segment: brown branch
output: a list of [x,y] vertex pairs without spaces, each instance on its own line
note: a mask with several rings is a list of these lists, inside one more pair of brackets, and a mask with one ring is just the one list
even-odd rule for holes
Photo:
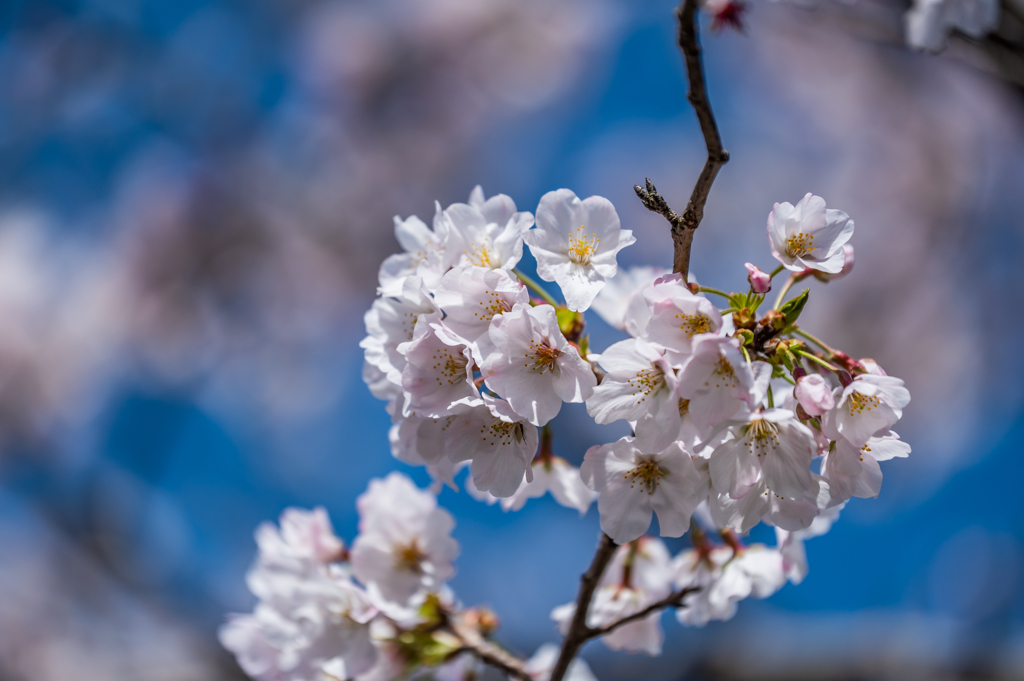
[[600,579],[617,546],[607,534],[602,533],[600,543],[589,568],[582,576],[575,612],[568,631],[564,639],[559,657],[550,674],[549,681],[561,681],[566,673],[570,664],[576,656],[580,647],[590,638],[588,634],[590,630],[586,623],[586,619],[592,597]]
[[671,594],[665,598],[650,605],[642,610],[599,628],[588,628],[587,639],[607,635],[622,626],[644,618],[653,613],[670,607],[675,608],[681,607],[686,596],[699,590],[699,587],[687,587]]
[[687,98],[695,110],[707,147],[707,158],[693,189],[685,210],[681,215],[671,209],[650,180],[646,180],[646,188],[634,184],[634,190],[647,208],[664,216],[670,223],[674,245],[673,272],[681,273],[685,281],[688,274],[691,246],[694,232],[702,221],[705,204],[713,183],[720,169],[729,159],[729,154],[723,147],[713,112],[707,96],[698,34],[697,13],[697,0],[684,0],[675,12],[679,21],[678,44],[683,54],[689,86]]
[[483,637],[476,629],[457,623],[450,623],[447,628],[458,640],[461,646],[460,652],[468,652],[476,656],[483,662],[499,669],[513,678],[523,681],[532,681],[532,677],[527,673],[523,661],[497,645]]

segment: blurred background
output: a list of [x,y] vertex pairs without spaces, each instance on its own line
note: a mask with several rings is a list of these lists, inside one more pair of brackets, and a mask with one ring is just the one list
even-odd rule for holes
[[[404,466],[391,458],[386,437],[389,418],[361,381],[362,315],[374,297],[377,266],[396,247],[392,215],[432,217],[434,203],[464,202],[475,183],[533,212],[542,193],[559,187],[610,198],[639,241],[620,256],[626,265],[670,265],[668,226],[642,208],[631,187],[648,175],[675,207],[682,208],[705,156],[674,41],[673,1],[664,0],[5,0],[0,15],[0,680],[181,681],[243,678],[214,635],[226,612],[252,608],[243,577],[255,554],[252,530],[290,505],[325,505],[346,541],[356,533],[355,499],[371,478]],[[785,5],[751,0],[744,33],[704,34],[710,95],[732,160],[719,175],[694,244],[693,272],[708,286],[745,288],[743,261],[772,266],[763,226],[773,203],[815,192],[856,220],[857,268],[841,282],[813,285],[806,327],[857,357],[869,356],[906,381],[914,397],[899,432],[915,449],[910,459],[889,462],[879,500],[853,500],[832,533],[809,543],[810,576],[764,602],[744,602],[735,620],[689,631],[665,617],[668,645],[662,658],[613,654],[596,642],[584,653],[603,679],[1024,679],[1024,495],[1013,481],[1024,478],[1024,317],[1024,109],[1020,11],[1007,4],[998,34],[979,44],[958,38],[938,57],[904,47],[901,1]],[[453,585],[466,604],[489,603],[502,619],[501,641],[524,655],[557,638],[549,610],[571,599],[597,539],[596,509],[584,519],[544,498],[511,515],[445,489],[463,551]],[[594,429],[576,407],[555,422],[556,453],[578,462],[588,445],[621,435],[615,427]],[[596,349],[620,337],[590,314]]]

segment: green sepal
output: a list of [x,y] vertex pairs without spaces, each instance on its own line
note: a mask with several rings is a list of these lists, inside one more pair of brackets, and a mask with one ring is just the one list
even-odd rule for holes
[[805,289],[800,295],[787,301],[779,308],[779,312],[785,316],[785,326],[787,327],[795,323],[799,317],[807,301],[809,294],[809,289]]

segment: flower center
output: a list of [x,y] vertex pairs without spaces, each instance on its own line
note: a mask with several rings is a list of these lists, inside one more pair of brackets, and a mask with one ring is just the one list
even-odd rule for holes
[[864,454],[872,451],[871,447],[866,444],[862,446],[859,452],[859,460],[862,461],[864,460]]
[[572,262],[583,265],[589,264],[592,256],[598,246],[600,240],[594,232],[588,236],[585,231],[586,229],[585,225],[582,225],[569,235],[567,253],[568,257]]
[[453,386],[465,380],[467,375],[466,368],[468,364],[468,359],[460,353],[455,353],[447,349],[438,349],[433,356],[435,363],[432,368],[436,375],[436,380],[439,386],[443,386],[446,381],[449,386]]
[[688,413],[690,404],[690,399],[679,399],[678,406],[678,410],[680,418],[685,418]]
[[498,446],[508,446],[514,443],[521,443],[525,441],[525,433],[523,425],[521,422],[510,423],[496,419],[493,423],[482,425],[480,432],[484,444],[491,447]]
[[488,245],[486,238],[479,246],[474,242],[469,244],[469,248],[464,251],[470,264],[491,269],[498,267],[498,265],[492,258],[492,253]]
[[876,396],[866,396],[855,391],[850,394],[848,401],[850,416],[857,416],[866,411],[870,412],[874,408],[880,405],[880,399]]
[[533,365],[531,368],[528,361],[524,366],[529,368],[542,374],[546,371],[553,371],[556,367],[557,360],[561,352],[558,348],[552,347],[545,342],[531,341],[525,357],[533,360]]
[[633,396],[640,396],[636,404],[642,403],[649,396],[656,395],[665,384],[665,379],[663,369],[653,365],[650,369],[644,370],[637,373],[635,377],[627,380],[627,382],[633,390]]
[[774,423],[761,419],[752,422],[746,428],[747,443],[751,453],[755,453],[758,458],[765,456],[769,453],[768,449],[775,450],[779,443],[778,426]]
[[624,479],[631,480],[631,489],[635,488],[639,483],[641,492],[646,490],[648,495],[652,495],[656,487],[660,485],[660,480],[668,474],[660,469],[655,461],[646,461],[624,474]]
[[691,314],[680,313],[675,315],[677,320],[681,319],[682,321],[679,328],[686,334],[687,338],[692,338],[695,334],[708,333],[712,331],[711,321],[709,317],[703,313]]
[[731,387],[736,387],[738,383],[734,368],[728,360],[724,356],[720,356],[715,365],[711,376],[705,385],[711,388],[711,380],[715,381],[714,388]]
[[418,574],[422,572],[422,564],[428,555],[420,549],[417,539],[413,539],[409,544],[399,544],[394,547],[393,552],[396,569]]
[[792,257],[801,257],[816,249],[814,245],[814,236],[801,232],[787,238],[787,253]]
[[488,291],[485,299],[478,302],[481,307],[481,311],[472,313],[475,318],[483,322],[489,322],[495,315],[502,314],[511,311],[512,307],[499,293],[492,291]]

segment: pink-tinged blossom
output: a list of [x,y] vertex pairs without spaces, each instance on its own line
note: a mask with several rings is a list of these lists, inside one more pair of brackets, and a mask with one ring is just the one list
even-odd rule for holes
[[652,513],[657,514],[661,536],[678,537],[688,530],[692,512],[707,497],[707,481],[678,441],[657,453],[646,453],[639,449],[634,438],[626,437],[614,443],[593,447],[588,450],[581,468],[581,476],[588,487],[598,493],[598,506],[603,531],[620,545],[642,536],[651,525]]
[[844,438],[837,439],[834,449],[827,454],[822,462],[822,476],[828,481],[833,499],[837,502],[846,500],[851,497],[870,498],[879,495],[883,476],[878,462],[898,457],[903,458],[909,456],[911,449],[908,443],[901,441],[896,433],[891,432],[882,437],[872,437],[863,445],[858,447]]
[[518,414],[537,426],[542,426],[557,415],[563,402],[583,402],[591,396],[596,385],[596,379],[590,366],[560,332],[554,308],[548,305],[537,306],[517,305],[512,311],[494,318],[489,331],[495,350],[484,362],[480,369],[487,387],[502,396]]
[[370,386],[379,385],[374,395],[381,399],[391,399],[396,396],[393,389],[384,389],[388,382],[401,392],[402,374],[406,361],[399,349],[399,345],[411,341],[420,315],[428,315],[438,310],[419,277],[405,278],[400,294],[394,297],[379,297],[363,317],[368,335],[360,344],[364,351],[366,362],[377,370],[368,372],[374,381]]
[[666,277],[644,291],[644,297],[652,315],[646,327],[646,340],[665,349],[667,357],[675,366],[685,362],[693,350],[693,346],[699,338],[708,334],[718,334],[723,322],[720,312],[706,297],[693,294],[680,278]]
[[530,463],[536,454],[538,446],[538,429],[514,411],[508,402],[488,395],[483,395],[484,404],[456,417],[446,431],[445,444],[448,456],[453,462],[471,460],[471,476],[476,489],[490,493],[497,497],[510,497],[518,490],[525,475],[530,476]]
[[842,270],[845,260],[843,245],[848,242],[854,232],[854,223],[845,212],[826,208],[825,200],[808,192],[796,206],[788,203],[776,203],[768,218],[767,227],[769,243],[773,254],[787,269],[798,273],[808,268],[836,274]]
[[643,337],[650,316],[650,312],[643,295],[644,290],[652,285],[655,280],[668,272],[665,268],[647,267],[635,267],[628,270],[621,270],[611,279],[607,281],[592,303],[591,309],[612,327],[625,331],[634,337]]
[[593,196],[581,201],[571,190],[561,189],[545,194],[537,207],[536,228],[526,231],[524,238],[536,260],[538,276],[546,281],[555,281],[559,286],[570,310],[585,311],[608,280],[617,274],[617,252],[636,241],[631,231],[621,229],[620,220],[612,203],[603,197]]
[[814,417],[820,417],[835,406],[832,389],[827,380],[819,374],[807,374],[797,380],[797,384],[793,391],[794,397],[807,414]]
[[777,592],[786,582],[782,556],[778,550],[759,545],[753,545],[739,548],[736,555],[723,566],[721,575],[709,587],[708,600],[722,608],[727,603],[740,601],[750,597],[760,599],[767,598]]
[[598,495],[582,481],[579,469],[557,456],[537,457],[531,465],[532,481],[525,478],[512,496],[501,500],[501,505],[504,511],[516,511],[521,509],[529,499],[538,498],[549,492],[560,506],[577,509],[582,517]]
[[828,283],[839,279],[849,274],[854,267],[855,261],[855,256],[854,247],[848,243],[843,245],[844,259],[842,268],[838,273],[832,274],[808,268],[805,273],[812,274],[815,278],[824,283]]
[[[523,249],[523,233],[533,225],[533,215],[528,212],[518,212],[512,199],[504,195],[497,195],[476,205],[456,203],[450,206],[443,212],[443,218],[447,223],[445,247],[452,267],[474,266],[492,269],[500,268],[511,270],[521,260]],[[480,198],[471,195],[471,199]]]
[[435,495],[418,489],[404,474],[395,472],[382,479],[371,480],[367,491],[358,498],[356,504],[360,515],[359,534],[353,544],[351,555],[352,570],[357,579],[367,586],[371,597],[400,605],[407,604],[417,593],[439,590],[454,573],[452,561],[458,553],[458,544],[450,535],[455,523],[448,512],[437,507]]
[[[541,646],[524,665],[525,670],[533,681],[548,681],[560,654],[560,647],[549,643]],[[570,664],[564,677],[564,681],[597,681],[586,662],[581,657],[577,657]]]
[[836,407],[825,415],[822,421],[823,432],[833,440],[844,438],[856,447],[863,445],[872,437],[883,437],[902,416],[902,410],[910,403],[910,394],[901,379],[873,374],[858,374],[848,386],[837,388],[834,393]]
[[[703,334],[694,340],[692,353],[679,372],[678,394],[680,398],[689,400],[689,414],[700,431],[707,432],[726,419],[733,417],[744,407],[757,408],[757,375],[742,353],[737,338]],[[754,365],[759,372],[764,371],[765,363],[759,362]]]
[[421,316],[415,327],[413,339],[398,348],[407,361],[402,373],[402,386],[406,398],[403,412],[406,416],[415,415],[422,417],[439,418],[460,413],[482,404],[478,390],[474,385],[472,351],[467,345],[459,344],[461,340],[447,332],[440,324],[440,313]]
[[679,397],[675,393],[672,403],[660,409],[657,413],[645,414],[633,424],[638,447],[645,451],[660,451],[674,441],[680,441],[687,452],[696,455],[701,449],[698,445],[704,434],[697,426],[690,414],[691,400]]
[[770,489],[763,477],[748,491],[741,497],[735,498],[726,493],[713,491],[709,498],[709,508],[711,516],[716,526],[731,529],[741,533],[746,533],[760,522],[766,520],[775,526],[794,531],[808,527],[819,514],[821,509],[827,506],[831,501],[828,484],[819,476],[810,474],[817,490],[816,496],[812,499],[806,497],[802,498],[784,497]]
[[[587,614],[587,625],[595,628],[610,624],[639,611],[670,594],[673,574],[669,554],[662,541],[653,537],[641,537],[617,548],[599,582]],[[660,612],[654,612],[650,616],[620,627],[601,639],[610,649],[632,652],[644,652],[650,655],[660,655],[664,635],[660,625]],[[575,603],[571,603],[555,608],[551,615],[564,635],[575,612]]]
[[416,216],[403,220],[397,216],[394,217],[396,239],[405,252],[392,255],[385,259],[380,268],[378,293],[385,297],[401,296],[404,285],[404,280],[409,277],[417,277],[429,291],[433,291],[439,283],[441,277],[451,264],[450,259],[446,252],[445,243],[448,238],[448,222],[444,217],[440,204],[435,202],[435,215],[432,230]]
[[376,654],[370,640],[370,622],[377,613],[365,592],[350,581],[345,572],[331,563],[342,558],[343,546],[333,532],[325,512],[319,508],[311,512],[288,508],[282,515],[280,533],[273,525],[264,524],[257,531],[259,556],[247,579],[250,588],[260,600],[252,614],[232,615],[219,632],[220,642],[237,656],[240,665],[252,678],[269,681],[307,681],[332,674],[347,678],[365,672],[373,666]]
[[764,294],[770,291],[772,283],[770,274],[764,272],[751,263],[747,262],[745,266],[748,272],[747,278],[752,290],[758,294]]
[[746,3],[735,0],[705,0],[703,8],[711,17],[711,29],[716,32],[728,28],[743,32],[743,15],[747,8]]
[[[678,399],[676,395],[676,373],[659,349],[639,339],[628,339],[614,344],[601,354],[598,363],[607,373],[586,403],[588,413],[599,424],[607,424],[621,419],[633,421],[649,416],[654,419],[670,420],[674,422],[678,420]],[[662,414],[676,409],[676,414]]]
[[520,282],[505,270],[476,267],[465,267],[451,269],[444,275],[434,297],[435,302],[445,313],[443,325],[455,334],[468,342],[478,365],[494,350],[488,331],[492,317],[511,311],[516,304],[529,304],[529,292]]
[[714,449],[709,464],[712,485],[718,493],[730,495],[732,499],[741,499],[763,482],[768,490],[785,499],[815,502],[820,490],[810,471],[810,464],[816,450],[814,436],[808,427],[797,420],[794,413],[785,409],[768,409],[725,422],[723,426],[732,437]]

